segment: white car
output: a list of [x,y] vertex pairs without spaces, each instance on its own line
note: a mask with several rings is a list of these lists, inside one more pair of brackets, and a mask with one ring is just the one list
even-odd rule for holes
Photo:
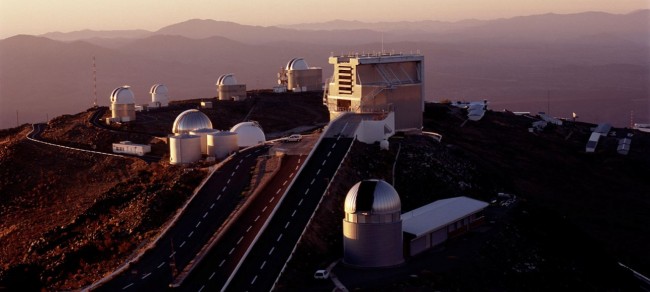
[[302,136],[298,134],[293,134],[286,138],[285,139],[286,142],[298,142],[302,140]]
[[314,275],[314,278],[317,279],[328,279],[329,277],[329,272],[326,270],[317,270]]

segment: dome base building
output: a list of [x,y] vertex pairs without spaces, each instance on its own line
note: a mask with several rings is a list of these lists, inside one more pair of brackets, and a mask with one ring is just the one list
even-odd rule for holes
[[403,250],[402,223],[400,215],[401,209],[401,202],[398,194],[391,185],[382,180],[364,180],[354,185],[347,193],[344,206],[345,216],[343,220],[343,237],[344,253],[343,262],[348,265],[359,267],[386,267],[398,265],[404,263]]
[[148,106],[152,108],[167,107],[169,103],[168,89],[165,85],[161,84],[156,84],[151,87],[150,91],[151,97],[151,102]]
[[220,76],[216,84],[218,92],[218,100],[232,100],[239,101],[243,100],[247,98],[246,85],[244,84],[239,84],[235,78],[234,74],[230,73],[231,74],[225,74]]
[[309,67],[303,58],[292,58],[287,64],[278,74],[278,84],[294,92],[317,91],[323,90],[322,72],[322,68],[314,67]]
[[111,118],[106,122],[130,122],[136,120],[136,116],[134,95],[129,86],[125,86],[119,87],[113,90],[110,99],[111,103],[110,107],[111,111]]

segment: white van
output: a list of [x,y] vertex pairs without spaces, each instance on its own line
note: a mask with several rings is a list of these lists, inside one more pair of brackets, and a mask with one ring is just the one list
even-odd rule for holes
[[329,277],[329,272],[326,270],[317,270],[314,275],[314,278],[317,279],[328,279]]

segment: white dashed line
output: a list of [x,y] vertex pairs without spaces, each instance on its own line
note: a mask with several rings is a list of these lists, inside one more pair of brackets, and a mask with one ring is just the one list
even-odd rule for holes
[[276,195],[277,193],[278,195],[281,190],[281,188],[277,190],[276,193]]
[[284,229],[285,227],[285,229],[289,226],[290,222],[288,221],[285,225]]
[[315,179],[314,177],[310,183],[310,185],[313,185],[314,181],[315,183]]
[[216,273],[217,272],[213,272],[210,276],[208,280],[211,280],[214,276]]
[[305,192],[304,194],[307,195],[310,189],[308,188]]
[[227,186],[225,186],[222,188],[222,192],[224,192],[226,190]]
[[262,213],[263,212],[267,209],[268,205],[266,206],[262,209]]
[[227,184],[229,184],[231,180],[230,177],[227,182]]
[[200,292],[205,288],[205,285],[201,286],[201,288],[197,291]]
[[129,285],[123,287],[122,290],[126,290],[127,289],[133,285],[134,285],[134,283],[130,283]]
[[301,158],[299,158],[298,163],[299,165],[301,161]]
[[292,178],[294,174],[293,172],[292,172],[289,177],[290,178]]
[[221,261],[219,265],[220,268],[225,262],[225,259]]
[[169,257],[170,258],[172,258],[175,254],[176,252],[175,251],[171,253]]
[[259,215],[254,219],[255,223],[260,217]]
[[151,275],[151,273],[148,273],[144,275],[141,279],[143,280],[147,278],[147,277]]
[[236,171],[239,167],[239,165],[238,165],[235,167]]
[[186,241],[183,241],[179,247],[183,247],[185,245]]
[[335,142],[332,146],[332,148],[335,148],[336,144]]
[[298,210],[294,210],[291,215],[292,218],[296,213],[297,211]]
[[165,263],[164,261],[160,263],[157,267],[157,268],[161,268]]
[[215,205],[213,202],[212,205],[211,204],[210,209],[213,209]]
[[261,264],[260,269],[263,269],[266,263],[266,261],[265,261]]
[[233,177],[235,173],[236,172],[232,172],[231,175],[231,177]]
[[301,203],[302,205],[303,199],[301,199],[298,204],[300,207]]
[[270,204],[275,198],[276,197],[272,197],[269,201]]
[[252,227],[253,226],[249,226],[246,230],[246,232],[250,232],[249,231]]
[[233,247],[229,252],[228,254],[231,255],[233,252],[235,248]]
[[284,234],[280,234],[277,239],[278,240],[275,240],[279,242],[283,235]]
[[329,151],[327,155],[328,158],[331,154],[331,151]]
[[237,242],[238,245],[243,239],[243,236],[241,236],[239,240]]
[[216,200],[219,200],[221,197],[221,195],[219,195]]
[[322,163],[323,166],[326,164],[327,160],[324,160]]
[[207,210],[202,217],[205,218],[206,218],[208,214]]
[[295,170],[298,170],[299,166],[297,166],[296,165]]
[[201,221],[198,221],[196,225],[195,224],[195,228],[199,228],[198,227],[201,223]]
[[251,154],[249,154],[245,156],[246,158],[251,156]]
[[284,186],[287,184],[288,180],[285,180],[283,184],[281,185]]
[[318,169],[316,175],[320,174],[321,170],[322,169]]
[[271,255],[273,252],[275,247],[272,247],[268,254]]
[[192,234],[193,236],[194,231],[193,231],[188,234],[188,238],[191,238]]
[[251,282],[251,284],[255,284],[254,283],[256,280],[258,276],[256,275]]

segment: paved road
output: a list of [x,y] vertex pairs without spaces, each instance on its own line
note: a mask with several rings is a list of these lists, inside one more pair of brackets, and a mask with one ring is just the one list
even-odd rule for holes
[[245,254],[250,245],[267,220],[275,206],[280,200],[300,166],[304,161],[306,156],[293,155],[284,157],[281,167],[277,173],[252,201],[249,205],[232,224],[196,269],[184,282],[180,290],[185,291],[216,291],[225,283]]
[[[353,141],[352,138],[337,137],[339,138],[323,138],[314,153],[301,172],[274,215],[228,284],[225,290],[230,291],[267,291],[271,289],[285,264],[326,189],[329,182],[338,168]],[[209,286],[210,290],[224,289],[222,285]]]
[[241,200],[241,192],[249,185],[251,177],[251,168],[255,165],[257,157],[268,152],[268,146],[260,146],[240,153],[214,173],[181,215],[176,223],[164,234],[155,247],[145,253],[139,261],[110,281],[97,288],[98,291],[161,291],[166,290],[173,279],[173,265],[177,271],[181,271],[193,258],[215,232],[219,228]]

